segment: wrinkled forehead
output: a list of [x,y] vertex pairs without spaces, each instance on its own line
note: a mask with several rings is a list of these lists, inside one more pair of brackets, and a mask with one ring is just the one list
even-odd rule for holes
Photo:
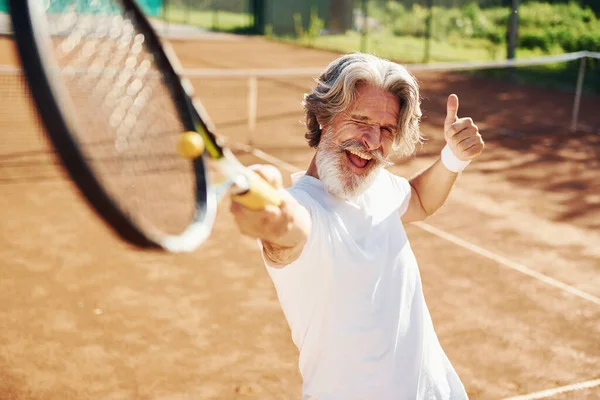
[[373,117],[380,120],[385,118],[386,122],[397,123],[400,112],[400,101],[397,96],[387,90],[372,84],[364,82],[358,82],[355,88],[354,98],[346,111],[346,114],[361,116],[366,118]]

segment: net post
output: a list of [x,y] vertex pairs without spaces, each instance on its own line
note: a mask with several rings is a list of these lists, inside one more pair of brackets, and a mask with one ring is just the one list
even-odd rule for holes
[[185,15],[184,20],[185,18],[185,23],[189,25],[191,24],[191,0],[188,0],[184,5]]
[[250,136],[248,141],[250,145],[253,144],[253,140],[254,134],[256,128],[257,110],[258,83],[256,75],[250,75],[248,81],[248,122],[249,136]]
[[164,25],[164,30],[163,34],[165,37],[169,37],[170,24],[170,20],[168,18],[169,4],[169,0],[165,0],[162,4],[162,8]]
[[362,0],[361,4],[361,8],[363,16],[363,22],[361,34],[360,49],[361,52],[366,52],[367,50],[368,28],[368,9],[367,0]]
[[586,60],[585,56],[580,59],[580,64],[577,81],[575,97],[573,106],[571,123],[570,130],[571,132],[575,132],[577,128],[578,122],[578,113],[579,115],[580,102],[582,91],[583,82],[585,73]]
[[508,36],[507,59],[515,59],[516,54],[516,50],[518,38],[518,33],[519,17],[518,13],[519,5],[519,0],[512,0],[511,4],[508,30]]
[[433,19],[433,0],[427,0],[426,5],[428,12],[426,19],[426,30],[425,39],[424,54],[423,63],[429,63],[430,59],[431,47],[432,25]]

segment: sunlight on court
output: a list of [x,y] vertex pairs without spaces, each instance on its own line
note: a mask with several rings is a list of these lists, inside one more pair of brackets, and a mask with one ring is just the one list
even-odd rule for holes
[[[219,206],[214,232],[202,247],[189,255],[138,251],[122,243],[90,209],[63,170],[33,108],[10,36],[0,39],[0,126],[4,135],[0,151],[0,230],[5,243],[0,248],[4,264],[0,277],[0,398],[15,399],[115,398],[280,399],[298,398],[301,389],[296,350],[255,242],[240,235],[229,212],[227,200]],[[512,83],[476,72],[571,62],[600,55],[588,52],[512,63],[414,65],[411,69],[421,85],[424,115],[421,128],[427,140],[413,159],[396,159],[391,172],[410,177],[436,158],[443,145],[442,131],[446,98],[451,92],[459,95],[461,111],[477,120],[487,145],[482,156],[463,173],[446,207],[426,222],[406,227],[419,264],[426,297],[438,335],[472,399],[530,399],[600,398],[600,251],[600,204],[596,195],[600,183],[599,96],[582,93],[577,79],[569,92]],[[306,169],[314,154],[305,143],[301,96],[314,86],[314,79],[337,54],[251,37],[224,39],[172,27],[172,46],[182,60],[183,69],[225,140],[244,164],[267,163],[279,167],[288,186],[291,173]],[[147,183],[169,198],[174,181],[160,174]]]

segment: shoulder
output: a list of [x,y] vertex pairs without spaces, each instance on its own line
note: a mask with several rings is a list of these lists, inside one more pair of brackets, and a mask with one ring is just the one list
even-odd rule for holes
[[323,212],[324,203],[327,197],[327,193],[320,180],[316,178],[302,174],[294,175],[294,184],[286,190],[297,201],[306,208],[308,209],[311,215]]
[[387,213],[393,210],[399,210],[401,215],[405,212],[408,206],[412,192],[412,188],[408,180],[404,177],[394,174],[386,169],[381,168],[371,190],[370,201],[377,205],[381,212]]
[[411,186],[407,178],[394,174],[387,170],[382,168],[380,172],[377,180],[383,190],[395,192],[396,195],[401,196],[410,196],[411,190]]

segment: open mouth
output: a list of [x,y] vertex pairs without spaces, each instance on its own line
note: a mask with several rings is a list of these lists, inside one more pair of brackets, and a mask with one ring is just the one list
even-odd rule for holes
[[360,151],[354,150],[346,150],[345,152],[348,159],[351,164],[355,167],[362,170],[366,168],[370,163],[373,157],[369,154]]

